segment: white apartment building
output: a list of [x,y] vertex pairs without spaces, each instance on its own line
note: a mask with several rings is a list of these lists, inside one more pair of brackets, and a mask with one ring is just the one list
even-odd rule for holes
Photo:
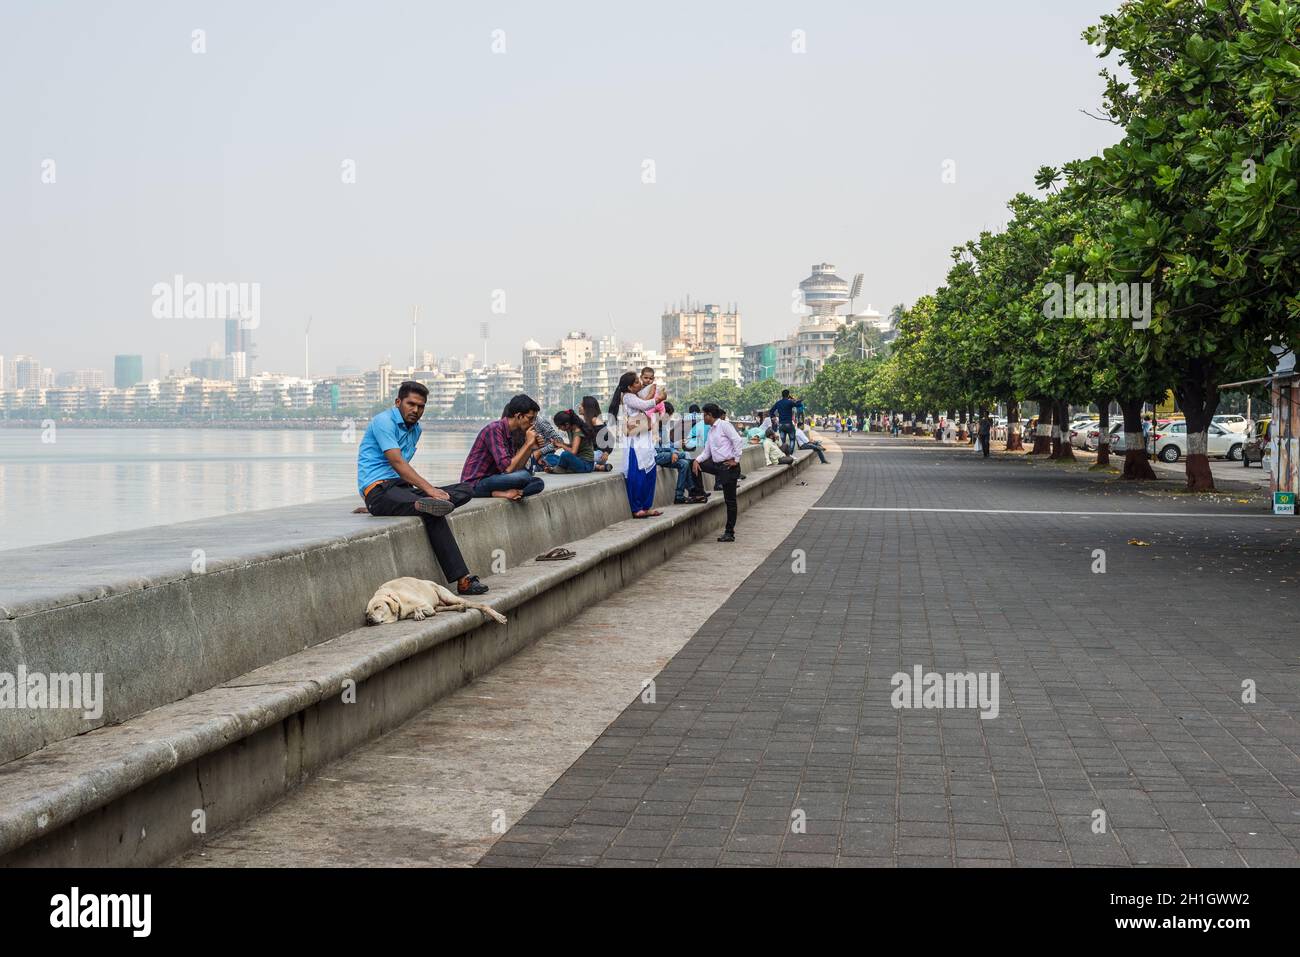
[[734,304],[726,309],[718,305],[688,302],[665,310],[661,318],[661,339],[665,354],[682,348],[688,351],[705,351],[721,346],[741,347],[741,319],[738,309]]
[[692,351],[679,350],[668,355],[665,370],[657,370],[661,379],[672,384],[670,390],[680,395],[685,395],[725,379],[740,385],[744,382],[744,349],[739,346],[718,346],[712,349]]

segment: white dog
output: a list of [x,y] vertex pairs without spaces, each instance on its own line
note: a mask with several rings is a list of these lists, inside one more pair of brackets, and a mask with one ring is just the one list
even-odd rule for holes
[[366,615],[367,624],[383,624],[408,619],[419,621],[443,611],[476,609],[500,623],[506,623],[507,618],[487,605],[465,599],[444,586],[434,582],[405,577],[388,581],[379,587],[367,606]]

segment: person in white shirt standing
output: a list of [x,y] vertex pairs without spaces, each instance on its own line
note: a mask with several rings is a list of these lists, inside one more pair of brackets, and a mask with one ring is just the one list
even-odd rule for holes
[[702,412],[705,424],[709,426],[708,437],[703,450],[691,465],[696,474],[702,471],[712,474],[723,491],[727,517],[724,534],[718,538],[719,542],[735,542],[735,527],[738,513],[736,491],[741,472],[740,461],[744,447],[744,442],[733,426],[725,420],[725,413],[714,403],[703,405]]

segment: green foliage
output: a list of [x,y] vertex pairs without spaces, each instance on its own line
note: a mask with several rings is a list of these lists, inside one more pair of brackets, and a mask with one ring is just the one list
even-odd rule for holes
[[716,404],[725,411],[732,412],[737,410],[746,411],[741,404],[742,390],[732,380],[722,380],[698,390],[685,397],[678,402],[670,394],[669,401],[673,401],[674,407],[684,411],[691,404],[703,405],[711,402]]

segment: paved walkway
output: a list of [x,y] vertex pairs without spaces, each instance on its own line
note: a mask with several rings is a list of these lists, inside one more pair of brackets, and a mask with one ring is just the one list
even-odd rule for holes
[[[1299,640],[1296,625],[1300,541],[1295,520],[1268,517],[1261,495],[1188,496],[1124,484],[1103,474],[1010,456],[982,460],[967,449],[874,436],[842,438],[845,463],[818,504],[731,595],[658,675],[654,703],[636,698],[481,861],[482,865],[888,865],[1031,866],[1056,865],[1300,865]],[[924,671],[998,675],[997,717],[958,707],[894,709],[892,675]],[[1255,700],[1243,704],[1243,683],[1255,689]]]

